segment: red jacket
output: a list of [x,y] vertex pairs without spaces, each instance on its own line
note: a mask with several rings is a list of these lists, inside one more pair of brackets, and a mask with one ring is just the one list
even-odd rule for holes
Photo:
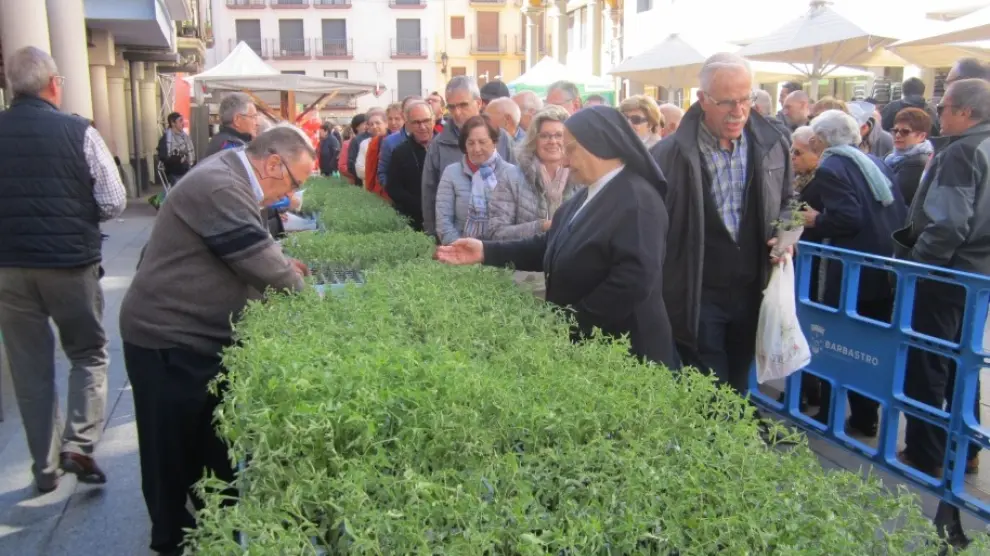
[[378,181],[378,177],[377,170],[381,147],[385,136],[378,136],[371,139],[367,150],[365,166],[367,169],[364,185],[365,189],[378,195],[390,202],[391,201],[384,189]]
[[354,176],[348,173],[347,161],[349,146],[352,140],[351,138],[343,142],[339,156],[337,168],[341,176],[348,180],[352,184],[357,184]]

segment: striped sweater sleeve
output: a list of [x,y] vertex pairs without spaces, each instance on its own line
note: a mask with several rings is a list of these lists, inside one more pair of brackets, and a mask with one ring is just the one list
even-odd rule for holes
[[237,187],[222,187],[214,190],[209,197],[209,202],[193,206],[184,205],[181,217],[202,239],[207,248],[217,257],[222,260],[242,279],[257,290],[262,291],[269,287],[279,290],[301,290],[304,282],[295,272],[269,233],[258,206],[248,191],[243,191]]

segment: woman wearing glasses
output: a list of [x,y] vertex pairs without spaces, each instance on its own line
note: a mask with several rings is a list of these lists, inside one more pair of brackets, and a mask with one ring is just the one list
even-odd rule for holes
[[664,119],[655,101],[650,97],[643,95],[635,95],[624,100],[620,105],[619,110],[628,120],[633,129],[644,143],[648,150],[662,139],[660,133],[664,126]]
[[437,259],[448,264],[484,264],[544,273],[547,301],[573,311],[576,322],[574,339],[586,337],[596,328],[612,338],[628,335],[633,355],[674,368],[680,367],[663,296],[663,268],[669,219],[663,198],[666,192],[666,180],[627,120],[617,109],[596,105],[576,112],[566,120],[563,140],[564,164],[578,183],[589,184],[557,210],[547,231],[528,238],[508,242],[461,239],[437,249]]
[[[575,193],[577,187],[568,168],[563,166],[564,150],[564,121],[570,116],[566,110],[558,106],[550,105],[535,115],[525,136],[525,140],[516,148],[516,158],[522,179],[500,183],[493,193],[491,204],[491,238],[497,240],[511,240],[527,238],[548,230],[554,214],[561,205]],[[522,287],[539,295],[544,294],[543,277],[540,272],[516,272],[516,280]]]
[[917,108],[904,108],[896,114],[893,126],[890,130],[894,143],[894,151],[886,156],[884,161],[894,174],[896,184],[908,205],[910,205],[918,188],[924,170],[935,150],[928,140],[928,133],[932,128],[932,119],[924,110]]

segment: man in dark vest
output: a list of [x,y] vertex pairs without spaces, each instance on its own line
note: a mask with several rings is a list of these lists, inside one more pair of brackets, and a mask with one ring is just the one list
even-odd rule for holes
[[744,396],[748,388],[749,371],[754,358],[759,307],[771,267],[769,242],[775,237],[774,221],[782,219],[793,189],[787,142],[768,121],[752,109],[754,101],[750,68],[746,60],[730,53],[718,53],[707,59],[701,72],[698,100],[686,113],[677,132],[650,149],[670,184],[681,184],[669,190],[666,199],[670,221],[667,243],[681,247],[668,251],[664,264],[664,297],[683,363],[707,370]]
[[[92,456],[103,429],[107,391],[108,341],[102,325],[103,295],[100,284],[101,238],[99,223],[117,217],[126,206],[126,193],[113,158],[97,130],[84,119],[58,112],[64,80],[51,56],[36,47],[25,47],[11,54],[6,67],[8,83],[15,95],[10,109],[0,113],[0,328],[9,361],[15,392],[33,462],[33,470],[38,490],[44,493],[57,489],[59,469],[77,475],[80,483],[105,484],[106,478]],[[51,318],[57,326],[62,347],[71,364],[68,388],[68,419],[63,432],[55,384],[54,337],[48,323]]]

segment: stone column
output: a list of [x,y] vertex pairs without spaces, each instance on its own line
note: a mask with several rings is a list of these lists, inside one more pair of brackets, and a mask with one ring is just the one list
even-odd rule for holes
[[1,0],[0,5],[0,38],[3,44],[4,66],[9,67],[7,60],[15,51],[27,46],[34,46],[51,54],[51,49],[46,4],[37,0]]
[[[110,135],[104,137],[107,141],[112,153],[121,160],[122,176],[130,197],[136,197],[136,193],[133,169],[130,163],[130,144],[128,136],[128,116],[130,100],[126,93],[126,62],[119,61],[115,66],[107,69],[107,86],[110,127]],[[96,104],[97,95],[94,94],[94,109]]]
[[557,43],[555,51],[557,60],[562,64],[566,64],[568,51],[568,25],[567,0],[557,0],[556,5],[559,14],[557,20]]
[[142,153],[148,168],[149,183],[154,181],[155,171],[154,156],[160,133],[158,122],[158,104],[156,96],[157,83],[155,79],[156,75],[155,66],[151,64],[145,64],[143,79],[139,82],[140,94],[140,113],[138,119],[142,132]]
[[524,32],[526,33],[526,46],[525,51],[526,69],[527,71],[539,61],[539,48],[541,41],[539,34],[539,26],[538,19],[543,15],[543,9],[528,4],[523,6],[522,10],[526,17],[526,28]]
[[[93,119],[93,111],[87,42],[83,4],[83,0],[47,0],[48,23],[51,37],[51,52],[61,75],[65,77],[61,107],[62,112],[78,114],[88,119]],[[41,0],[35,0],[39,5]]]
[[586,6],[588,20],[591,26],[591,35],[590,39],[591,45],[591,73],[596,76],[602,75],[602,66],[603,34],[602,30],[603,22],[602,14],[600,10],[600,4],[601,0],[590,0]]
[[92,88],[92,92],[93,120],[95,121],[96,127],[107,144],[111,146],[114,140],[110,115],[109,93],[108,89],[107,66],[95,65],[89,67],[90,73],[90,80]]

